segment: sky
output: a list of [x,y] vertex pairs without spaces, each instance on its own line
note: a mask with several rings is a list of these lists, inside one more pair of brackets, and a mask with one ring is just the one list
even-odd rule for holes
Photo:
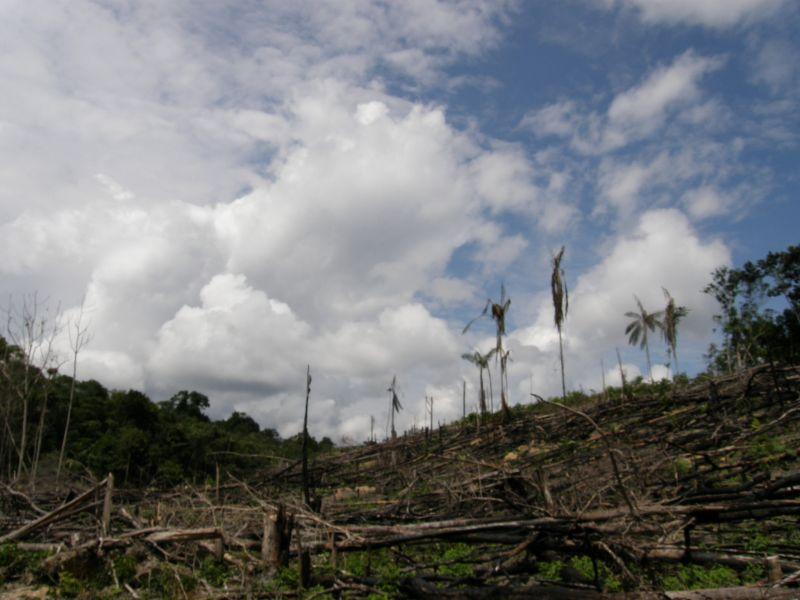
[[[800,105],[800,5],[791,0],[428,0],[386,1],[124,0],[0,1],[0,294],[8,307],[34,291],[62,309],[62,325],[75,318],[83,302],[93,339],[80,353],[79,378],[95,378],[112,389],[142,389],[158,402],[185,388],[207,394],[216,419],[241,410],[287,437],[301,429],[306,365],[312,370],[310,433],[358,441],[369,435],[371,415],[385,434],[391,379],[397,374],[402,404],[398,428],[425,423],[425,395],[434,396],[434,420],[445,422],[461,416],[462,382],[466,382],[469,409],[477,403],[477,370],[460,356],[494,345],[493,323],[484,318],[463,335],[462,328],[504,284],[512,301],[508,317],[510,404],[560,393],[558,346],[549,287],[551,258],[563,244],[570,303],[564,330],[567,387],[588,391],[619,382],[615,349],[619,349],[629,376],[647,373],[642,351],[628,346],[624,331],[636,294],[650,311],[664,307],[663,287],[690,310],[679,331],[679,369],[697,374],[713,335],[714,300],[701,292],[713,272],[797,243]],[[651,336],[655,376],[670,373],[664,343]],[[69,357],[65,326],[55,347]]]

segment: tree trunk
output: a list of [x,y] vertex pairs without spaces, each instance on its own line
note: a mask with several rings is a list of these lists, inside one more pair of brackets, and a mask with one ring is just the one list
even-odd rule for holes
[[302,478],[303,496],[306,506],[310,506],[309,478],[308,467],[308,422],[308,411],[310,392],[311,378],[309,365],[307,369],[307,383],[303,429],[302,452]]
[[561,371],[562,393],[562,400],[566,402],[565,370],[564,365],[563,346],[563,342],[561,329],[562,328],[558,327],[559,347],[560,363]]
[[43,397],[43,402],[40,415],[37,433],[34,446],[34,454],[32,466],[31,482],[32,488],[35,488],[43,435],[48,397],[48,390],[45,386]]
[[655,382],[653,378],[651,359],[649,349],[649,343],[646,337],[644,343],[645,347],[646,357],[648,368],[649,376],[651,384]]
[[479,398],[480,402],[480,410],[482,415],[485,414],[487,409],[486,404],[486,396],[483,375],[483,368],[481,367],[479,372],[480,374],[480,394]]
[[77,373],[77,353],[75,353],[73,359],[72,380],[70,384],[70,388],[67,413],[66,418],[64,432],[60,449],[56,477],[56,483],[58,483],[60,479],[60,475],[64,459],[70,424],[71,414],[75,392],[76,377]]

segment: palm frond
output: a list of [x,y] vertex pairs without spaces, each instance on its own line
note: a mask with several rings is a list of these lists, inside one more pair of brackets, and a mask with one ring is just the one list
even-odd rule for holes
[[486,315],[492,302],[490,298],[485,305],[481,313],[466,324],[462,331],[462,335],[466,333],[471,326],[478,320]]
[[568,307],[568,302],[567,289],[564,280],[564,273],[561,264],[565,250],[563,245],[558,253],[553,256],[552,260],[551,291],[554,309],[554,322],[558,330],[560,331],[567,313]]

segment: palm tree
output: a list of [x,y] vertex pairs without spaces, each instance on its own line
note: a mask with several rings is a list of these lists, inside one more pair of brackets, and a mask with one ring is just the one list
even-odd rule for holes
[[553,256],[552,261],[553,268],[551,278],[551,289],[554,308],[554,321],[558,331],[562,387],[562,399],[566,400],[565,371],[564,364],[562,330],[563,324],[568,312],[568,291],[561,262],[566,248],[562,246],[559,252]]
[[486,395],[483,374],[484,370],[489,370],[489,361],[496,351],[496,349],[492,349],[487,354],[482,354],[477,350],[473,353],[466,353],[461,355],[463,359],[478,367],[479,371],[479,380],[480,384],[479,391],[479,403],[481,414],[485,414],[487,410],[486,403]]
[[645,349],[649,375],[651,383],[653,383],[652,367],[649,349],[648,336],[648,331],[655,331],[656,328],[662,329],[663,327],[659,319],[661,311],[650,313],[646,311],[638,297],[634,295],[635,300],[638,308],[638,312],[627,312],[624,314],[632,320],[625,329],[625,333],[628,337],[629,344],[636,345]]
[[386,391],[391,392],[390,414],[391,424],[391,435],[393,440],[397,437],[394,420],[395,413],[399,413],[403,408],[400,402],[397,394],[396,375],[395,375],[390,386]]
[[668,347],[668,352],[674,364],[673,374],[678,373],[678,361],[676,348],[677,344],[677,328],[679,321],[688,314],[688,309],[684,306],[676,306],[674,299],[666,288],[661,287],[667,302],[663,315],[662,330],[665,341]]
[[[491,299],[488,299],[483,311],[466,325],[462,331],[462,334],[466,333],[472,324],[479,319],[486,315],[491,307],[491,315],[496,327],[496,345],[494,349],[496,356],[501,358],[505,356],[502,339],[506,332],[506,325],[505,321],[507,313],[510,307],[511,299],[506,299],[506,293],[504,285],[501,284],[501,296],[499,302],[495,302]],[[504,414],[508,416],[510,413],[507,402],[506,371],[507,360],[500,360],[501,375],[501,404]]]

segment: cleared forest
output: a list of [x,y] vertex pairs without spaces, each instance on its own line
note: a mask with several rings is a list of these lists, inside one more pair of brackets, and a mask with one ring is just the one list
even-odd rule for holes
[[223,470],[203,485],[156,489],[125,488],[108,481],[88,481],[59,491],[41,486],[35,494],[5,486],[0,489],[0,577],[6,597],[55,592],[64,597],[358,597],[545,598],[608,597],[649,598],[796,598],[800,579],[800,458],[800,368],[763,365],[723,377],[699,379],[688,385],[638,384],[562,404],[547,401],[480,418],[477,414],[440,429],[404,435],[388,441],[338,449],[311,459],[304,482],[302,460],[274,459],[269,466],[241,478]]

